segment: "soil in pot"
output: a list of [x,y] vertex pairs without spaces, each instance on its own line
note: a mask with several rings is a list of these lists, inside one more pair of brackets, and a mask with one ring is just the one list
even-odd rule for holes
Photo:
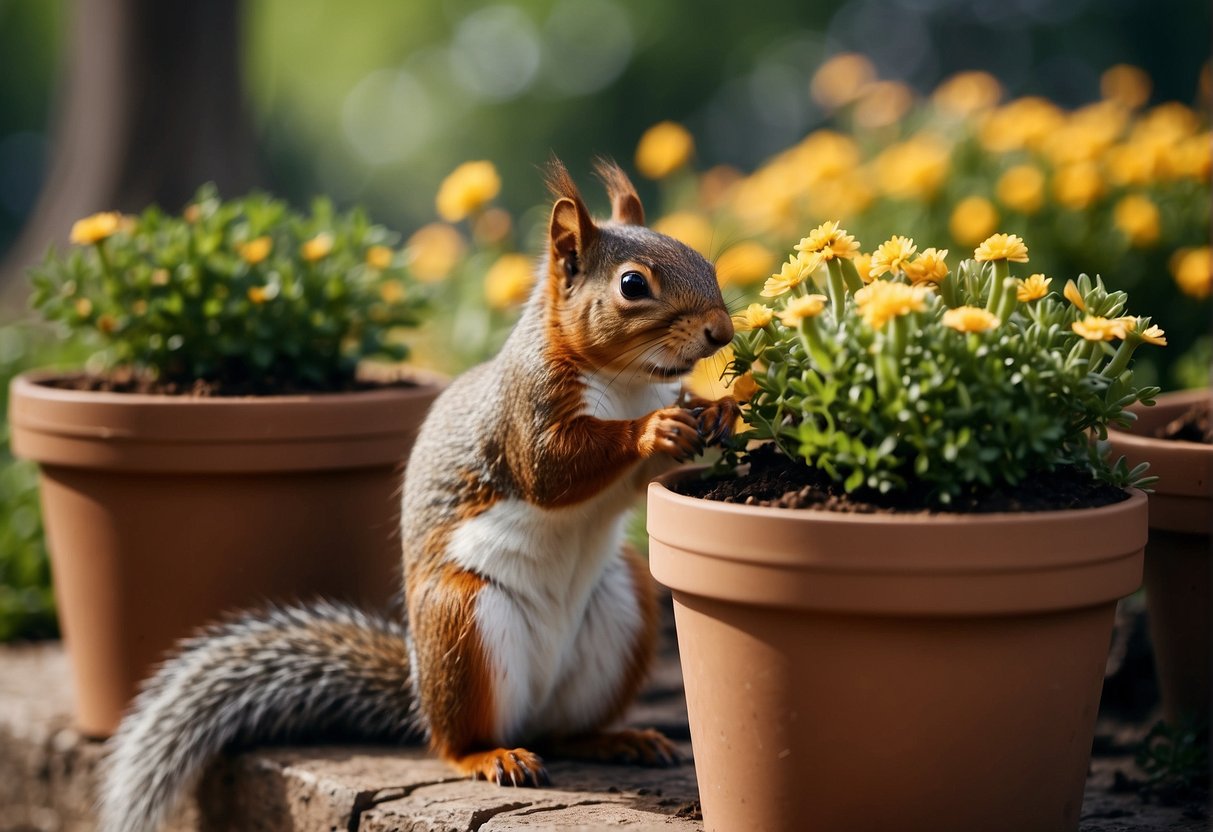
[[[823,472],[781,454],[773,444],[767,444],[749,451],[749,470],[742,476],[720,475],[678,482],[673,487],[679,493],[698,498],[749,505],[855,513],[900,513],[929,511],[928,492],[920,489],[897,494],[882,494],[869,490],[849,494]],[[1069,467],[1029,477],[1015,486],[991,489],[949,506],[946,511],[960,513],[979,513],[1039,511],[1086,508],[1108,505],[1128,498],[1126,491],[1091,479],[1090,473]]]

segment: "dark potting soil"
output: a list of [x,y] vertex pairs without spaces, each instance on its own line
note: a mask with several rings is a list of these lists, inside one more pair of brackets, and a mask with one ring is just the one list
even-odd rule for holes
[[684,495],[725,502],[772,507],[813,509],[852,513],[909,513],[933,511],[960,513],[981,513],[1059,510],[1096,507],[1119,502],[1129,497],[1124,490],[1093,480],[1088,472],[1071,466],[1031,477],[1015,486],[991,489],[958,501],[944,508],[931,507],[926,489],[886,494],[871,490],[848,493],[823,472],[787,458],[771,443],[748,452],[749,470],[741,475],[712,476],[681,482],[673,488]]
[[227,381],[195,380],[184,382],[157,379],[130,373],[117,372],[109,375],[75,374],[43,379],[40,383],[51,388],[91,392],[108,392],[173,396],[189,398],[208,398],[262,396],[284,396],[341,393],[415,387],[417,383],[408,378],[360,379],[345,380],[326,387],[303,385],[270,377],[236,382]]
[[1213,444],[1213,419],[1211,419],[1210,406],[1209,401],[1202,401],[1192,406],[1189,410],[1179,417],[1156,429],[1153,435],[1156,438],[1187,441],[1208,444]]

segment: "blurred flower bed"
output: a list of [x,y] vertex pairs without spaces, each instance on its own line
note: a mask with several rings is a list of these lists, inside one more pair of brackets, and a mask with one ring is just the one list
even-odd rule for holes
[[[844,53],[823,64],[811,80],[812,95],[832,116],[832,126],[814,131],[749,174],[724,166],[695,170],[693,136],[670,121],[653,126],[641,137],[634,162],[638,172],[660,183],[661,205],[649,207],[652,227],[687,243],[716,262],[719,278],[735,308],[741,308],[780,265],[778,255],[820,222],[839,218],[861,238],[873,239],[889,226],[948,247],[939,256],[957,262],[996,230],[1033,239],[1033,271],[1046,275],[1100,274],[1111,290],[1130,290],[1167,330],[1171,346],[1139,362],[1139,379],[1168,389],[1208,384],[1213,283],[1209,239],[1212,140],[1208,113],[1175,101],[1148,106],[1151,80],[1139,69],[1121,64],[1106,71],[1101,80],[1102,100],[1069,111],[1037,96],[1007,100],[997,79],[980,71],[955,75],[923,98],[897,81],[880,80],[866,57]],[[445,291],[449,320],[435,324],[449,337],[456,370],[491,353],[511,319],[507,311],[525,298],[532,279],[524,251],[533,251],[546,217],[541,211],[515,219],[491,204],[500,184],[490,164],[478,161],[461,167],[445,182],[437,204],[445,222],[426,227],[414,238],[415,252],[434,281],[451,281]],[[1200,81],[1205,99],[1209,90],[1208,65]],[[861,272],[869,254],[857,258]]]

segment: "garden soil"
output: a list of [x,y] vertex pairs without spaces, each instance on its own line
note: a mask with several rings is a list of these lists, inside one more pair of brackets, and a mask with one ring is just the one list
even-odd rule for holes
[[993,488],[961,500],[943,509],[930,506],[928,492],[924,489],[886,494],[862,490],[849,494],[823,472],[787,458],[770,443],[748,452],[748,471],[738,476],[719,475],[678,483],[675,487],[679,493],[699,498],[751,505],[861,513],[907,513],[938,511],[980,513],[1060,510],[1095,507],[1119,502],[1129,496],[1124,490],[1092,480],[1090,474],[1077,468],[1067,467],[1030,477],[1016,486]]

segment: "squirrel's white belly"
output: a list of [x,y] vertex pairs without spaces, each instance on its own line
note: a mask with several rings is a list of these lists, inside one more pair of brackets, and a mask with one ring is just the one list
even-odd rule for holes
[[[462,523],[450,537],[449,560],[488,579],[476,598],[476,621],[493,677],[498,740],[510,746],[515,738],[552,731],[574,732],[595,727],[619,694],[607,680],[623,680],[643,624],[630,571],[621,555],[626,518],[637,497],[638,479],[648,479],[655,466],[669,463],[664,459],[641,462],[593,498],[565,508],[545,508],[517,498],[501,500],[479,515]],[[679,383],[624,385],[609,377],[587,375],[582,413],[602,419],[633,419],[673,403],[678,394]]]
[[[508,744],[510,737],[572,728],[569,722],[591,724],[611,703],[615,690],[603,690],[603,679],[622,679],[642,622],[621,552],[627,511],[635,491],[627,477],[594,498],[568,508],[546,509],[519,499],[502,500],[480,515],[461,524],[451,538],[448,551],[451,561],[488,579],[476,598],[476,614],[479,632],[493,676],[499,740]],[[598,605],[610,610],[611,615],[593,614]],[[605,594],[612,596],[609,604],[602,605]],[[581,676],[590,684],[576,683]]]

